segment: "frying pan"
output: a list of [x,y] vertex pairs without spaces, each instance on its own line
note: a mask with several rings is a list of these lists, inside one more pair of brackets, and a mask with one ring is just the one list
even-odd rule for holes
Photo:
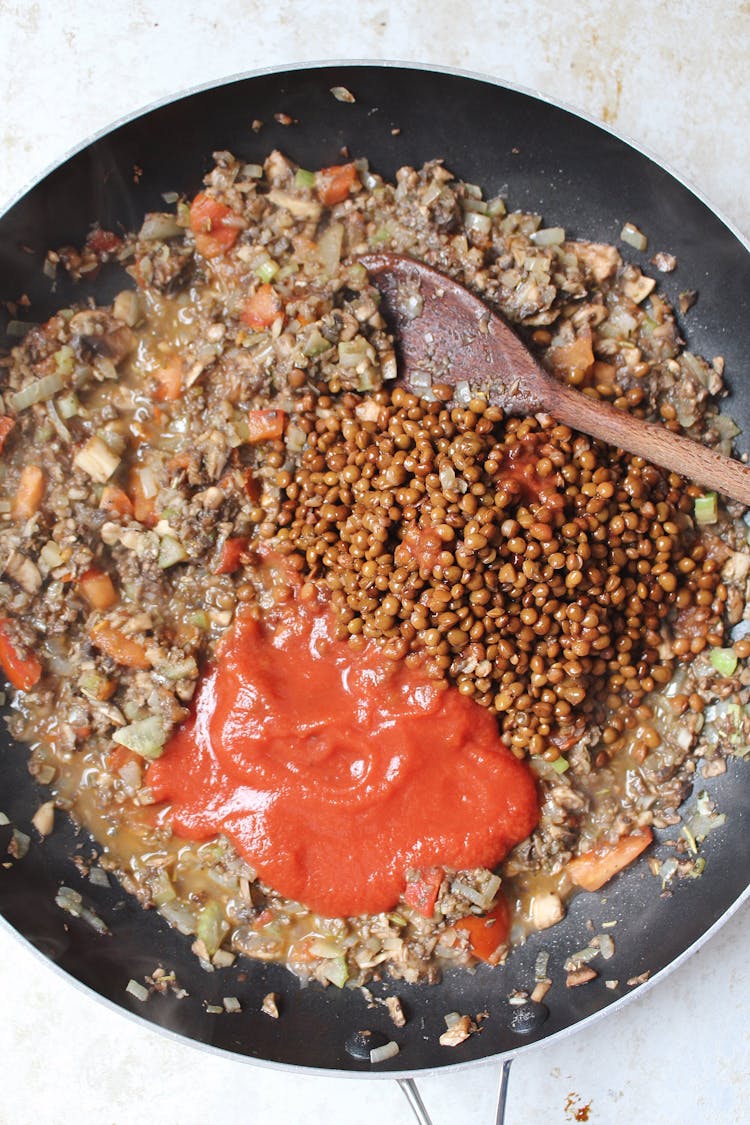
[[[750,424],[750,388],[737,380],[750,348],[750,254],[737,236],[696,195],[645,155],[585,119],[534,97],[484,80],[430,70],[380,64],[316,67],[256,75],[192,93],[127,121],[73,155],[15,202],[0,220],[0,300],[29,296],[34,321],[90,294],[104,302],[123,286],[122,273],[105,268],[94,281],[75,285],[60,277],[53,289],[41,268],[47,248],[82,243],[93,221],[108,229],[133,229],[145,211],[163,209],[162,192],[196,192],[216,150],[227,149],[254,163],[278,146],[303,166],[315,168],[340,161],[343,146],[389,178],[401,166],[441,156],[458,175],[495,195],[507,186],[511,207],[538,212],[573,236],[613,242],[626,219],[648,233],[650,250],[667,249],[678,257],[679,273],[662,278],[661,287],[674,302],[679,288],[700,286],[700,301],[686,323],[687,344],[700,354],[725,356],[730,392],[724,408],[745,431]],[[742,763],[731,762],[726,774],[705,784],[728,819],[701,847],[707,866],[703,878],[683,882],[667,900],[643,862],[625,872],[602,894],[577,896],[562,924],[533,937],[500,968],[448,973],[438,986],[373,984],[372,992],[381,997],[397,992],[409,1017],[405,1029],[396,1032],[382,1006],[368,1008],[360,991],[303,987],[280,966],[247,961],[227,972],[203,973],[183,937],[118,889],[94,886],[79,875],[72,856],[90,857],[97,849],[88,835],[62,822],[42,844],[35,840],[26,858],[0,868],[0,912],[7,922],[60,968],[110,1002],[201,1044],[250,1059],[326,1071],[374,1073],[369,1063],[353,1057],[345,1047],[351,1033],[366,1026],[400,1042],[400,1054],[376,1068],[378,1073],[405,1074],[509,1053],[607,1013],[631,992],[624,982],[648,973],[652,979],[680,959],[749,895],[750,843],[746,812],[749,778]],[[46,793],[29,777],[25,749],[14,745],[0,732],[0,805],[13,823],[25,829]],[[614,991],[599,982],[566,990],[564,960],[614,920],[617,949],[605,975],[624,983]],[[554,984],[546,1000],[549,1016],[520,1031],[508,995],[533,985],[535,959],[545,950]],[[190,996],[162,995],[141,1006],[124,990],[129,979],[141,980],[159,964],[173,971]],[[482,1032],[449,1052],[438,1046],[446,1012],[476,1013],[489,1010]],[[112,931],[106,938],[58,909],[53,900],[61,882],[78,890]],[[244,1011],[230,1020],[210,1017],[204,1008],[229,992],[239,997]],[[279,993],[282,1018],[275,1022],[259,1012],[267,992]],[[338,102],[329,91],[343,85],[355,95],[355,103]],[[11,828],[0,828],[0,851],[4,852]],[[625,250],[625,256],[645,266],[647,256]],[[286,114],[294,122],[283,126],[273,115]],[[250,127],[255,119],[265,122],[259,134]],[[655,853],[669,854],[660,840]]]

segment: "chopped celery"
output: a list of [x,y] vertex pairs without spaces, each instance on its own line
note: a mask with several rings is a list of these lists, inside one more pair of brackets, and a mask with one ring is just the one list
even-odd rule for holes
[[156,872],[151,881],[152,896],[154,904],[159,907],[176,899],[177,895],[167,872],[162,868]]
[[164,536],[160,541],[158,561],[158,566],[163,569],[167,569],[183,561],[187,558],[187,553],[181,542],[177,539],[171,536]]
[[700,525],[704,525],[716,523],[718,518],[717,495],[715,492],[709,492],[702,496],[696,498],[694,502],[694,514],[696,522]]
[[324,958],[336,958],[342,955],[342,948],[340,944],[332,939],[323,937],[315,937],[309,944],[309,951],[312,956]]
[[569,762],[563,757],[559,757],[551,763],[553,768],[557,773],[562,774],[569,769]]
[[210,958],[214,955],[220,946],[224,935],[229,931],[229,926],[225,919],[223,911],[219,904],[211,900],[200,912],[197,923],[197,937],[203,942]]
[[303,350],[303,354],[309,358],[315,357],[330,349],[332,345],[320,332],[315,326],[309,335]]
[[57,409],[62,418],[67,420],[78,414],[80,407],[80,403],[75,393],[71,392],[57,399]]
[[54,353],[53,358],[58,372],[62,375],[72,375],[75,364],[75,354],[72,348],[68,345],[64,345]]
[[96,671],[92,670],[83,673],[78,682],[78,686],[83,695],[93,700],[101,701],[107,698],[108,694],[111,694],[111,688],[110,681],[102,674]]
[[377,245],[388,241],[391,237],[391,233],[388,227],[381,227],[372,234],[369,241],[373,244]]
[[315,186],[316,180],[315,173],[303,168],[298,168],[295,177],[295,186],[301,188],[310,188]]
[[738,661],[737,657],[732,648],[717,648],[712,649],[710,653],[710,661],[715,670],[722,676],[732,676],[736,670]]
[[273,259],[267,258],[256,267],[255,272],[259,279],[264,283],[270,283],[275,278],[279,271],[279,266]]
[[162,720],[160,716],[154,715],[132,723],[114,732],[112,737],[115,742],[150,760],[159,758],[163,751],[166,738]]
[[344,986],[349,977],[349,973],[345,957],[342,955],[333,959],[326,960],[322,965],[319,971],[322,976],[331,983],[340,988]]

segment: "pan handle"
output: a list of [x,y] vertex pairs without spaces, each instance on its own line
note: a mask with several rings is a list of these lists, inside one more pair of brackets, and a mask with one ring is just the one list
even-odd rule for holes
[[414,1079],[409,1078],[407,1079],[398,1079],[397,1082],[405,1096],[411,1107],[415,1117],[419,1125],[433,1125],[432,1120],[429,1115],[423,1102],[416,1083]]
[[[397,1079],[398,1084],[410,1105],[419,1125],[433,1125],[420,1094],[418,1087],[414,1079]],[[506,1110],[509,1075],[512,1060],[506,1060],[502,1064],[495,1121],[495,1125],[504,1125]]]

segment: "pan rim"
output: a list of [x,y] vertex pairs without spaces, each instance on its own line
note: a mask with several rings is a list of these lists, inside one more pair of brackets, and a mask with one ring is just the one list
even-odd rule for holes
[[0,202],[0,219],[46,178],[74,157],[120,128],[152,112],[189,97],[254,78],[339,67],[399,69],[439,74],[476,81],[529,97],[579,118],[619,141],[646,158],[665,172],[706,206],[744,247],[750,253],[750,232],[746,236],[735,222],[690,179],[655,152],[626,133],[615,129],[601,119],[577,105],[551,96],[536,88],[506,81],[483,72],[435,64],[393,59],[331,59],[311,60],[238,72],[213,80],[187,87],[144,104],[134,110],[115,119],[87,136],[48,163],[40,172],[25,182],[10,198]]
[[[252,79],[336,68],[399,70],[461,78],[525,96],[566,113],[596,128],[645,158],[668,175],[708,209],[750,254],[750,238],[690,180],[649,148],[579,107],[552,97],[537,89],[506,81],[480,71],[413,61],[365,58],[310,60],[243,71],[187,87],[147,103],[105,125],[65,151],[24,184],[7,200],[0,202],[0,220],[48,177],[72,159],[119,129],[149,114],[190,97]],[[648,992],[702,948],[750,899],[750,880],[742,892],[703,934],[646,982],[601,1009],[542,1039],[480,1058],[415,1069],[364,1071],[300,1065],[242,1054],[191,1037],[154,1022],[101,993],[50,959],[0,913],[0,928],[9,933],[59,977],[116,1013],[128,1017],[136,1025],[164,1035],[172,1041],[211,1053],[225,1059],[286,1073],[334,1078],[391,1080],[440,1076],[492,1063],[497,1063],[561,1042],[584,1028],[589,1028],[606,1015],[623,1009],[636,997]]]

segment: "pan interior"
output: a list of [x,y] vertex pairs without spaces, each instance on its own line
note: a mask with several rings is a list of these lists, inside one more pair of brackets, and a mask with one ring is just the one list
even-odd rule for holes
[[[133,229],[146,211],[163,208],[162,192],[196,192],[216,150],[227,149],[253,163],[277,146],[306,168],[337,163],[344,147],[390,178],[400,166],[443,156],[451,169],[492,196],[507,188],[511,207],[542,212],[546,223],[564,226],[571,235],[613,243],[626,219],[648,233],[650,252],[633,258],[643,265],[656,248],[676,254],[680,268],[659,283],[672,302],[685,287],[700,287],[700,300],[687,322],[689,347],[703,355],[724,355],[730,392],[725,409],[743,430],[739,450],[749,451],[750,392],[738,377],[750,348],[750,254],[709,208],[655,163],[598,127],[533,97],[474,79],[418,69],[376,66],[337,66],[257,76],[190,95],[128,122],[74,156],[35,187],[0,220],[0,297],[7,302],[27,293],[35,320],[95,293],[100,302],[121,288],[121,276],[104,270],[94,282],[75,286],[61,278],[53,289],[41,270],[47,248],[82,243],[93,221],[108,229]],[[96,887],[81,878],[70,857],[92,855],[92,840],[68,824],[0,874],[0,908],[6,919],[50,960],[99,994],[159,1026],[235,1054],[273,1063],[372,1073],[370,1065],[351,1058],[343,1045],[353,1029],[373,1027],[398,1040],[402,1052],[379,1071],[418,1070],[483,1058],[556,1034],[615,1003],[630,990],[625,981],[661,971],[700,938],[746,890],[750,851],[743,797],[748,781],[740,764],[710,783],[728,823],[705,843],[706,874],[679,886],[667,901],[642,863],[626,873],[605,894],[578,896],[563,923],[530,939],[502,968],[450,974],[437,986],[374,985],[378,997],[398,991],[409,1019],[406,1028],[396,1033],[383,1006],[369,1007],[360,990],[304,988],[280,966],[246,962],[243,981],[233,969],[205,974],[184,939],[117,889]],[[605,922],[616,922],[616,952],[606,974],[622,983],[615,991],[596,985],[565,990],[563,964],[570,952],[584,947]],[[3,726],[0,777],[3,812],[24,829],[44,796],[27,773],[25,749],[11,745]],[[513,1031],[508,993],[533,987],[535,958],[542,948],[550,953],[549,1018],[529,1036]],[[140,980],[160,965],[173,970],[189,997],[157,996],[142,1006],[124,991],[129,978]],[[113,932],[104,939],[53,905],[60,882],[79,890]],[[482,1032],[449,1053],[438,1045],[447,1012],[489,1013]],[[219,1003],[228,991],[240,999],[244,1012],[228,1020],[207,1015],[204,1004]],[[283,1017],[274,1022],[260,1012],[262,997],[271,990],[279,994]],[[354,103],[338,102],[329,91],[343,85],[356,97]],[[280,112],[294,120],[284,127],[273,118]],[[0,850],[5,850],[9,829],[2,828]],[[255,119],[265,122],[258,134],[250,126]]]

